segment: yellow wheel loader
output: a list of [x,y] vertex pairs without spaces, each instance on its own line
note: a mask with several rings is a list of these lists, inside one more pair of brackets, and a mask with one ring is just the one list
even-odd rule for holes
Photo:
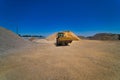
[[59,32],[57,35],[56,41],[56,45],[59,46],[59,45],[63,46],[67,45],[72,42],[72,39],[64,35],[66,34],[63,32]]

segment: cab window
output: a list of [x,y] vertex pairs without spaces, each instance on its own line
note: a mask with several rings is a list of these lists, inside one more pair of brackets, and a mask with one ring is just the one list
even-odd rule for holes
[[58,33],[58,37],[64,37],[64,34],[62,33]]

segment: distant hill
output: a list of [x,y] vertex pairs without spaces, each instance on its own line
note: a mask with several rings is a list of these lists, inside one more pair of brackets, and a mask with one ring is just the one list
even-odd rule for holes
[[120,34],[107,33],[98,33],[92,36],[85,37],[83,36],[78,36],[82,39],[86,39],[95,40],[120,40]]
[[39,35],[18,35],[21,37],[28,40],[31,39],[45,39],[45,36]]
[[39,35],[19,35],[22,37],[42,37],[43,38],[45,36]]
[[83,36],[77,36],[81,39],[87,39],[87,37]]

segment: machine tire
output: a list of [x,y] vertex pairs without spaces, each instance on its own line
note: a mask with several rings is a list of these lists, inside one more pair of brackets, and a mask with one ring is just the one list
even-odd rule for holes
[[68,45],[67,41],[66,43],[65,41],[65,45]]

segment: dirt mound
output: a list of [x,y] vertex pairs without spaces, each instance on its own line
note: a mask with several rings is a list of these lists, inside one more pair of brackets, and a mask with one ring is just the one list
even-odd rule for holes
[[20,47],[26,45],[27,43],[27,41],[26,41],[14,33],[2,27],[0,27],[0,52],[5,52],[7,50]]
[[[71,39],[76,41],[80,40],[80,38],[76,36],[73,32],[69,31],[64,31],[63,34],[64,32],[65,36],[71,38]],[[48,40],[55,40],[57,37],[57,33],[54,33],[54,34],[46,38]]]
[[46,38],[47,40],[51,41],[56,39],[57,35],[57,33],[55,33],[51,35]]

